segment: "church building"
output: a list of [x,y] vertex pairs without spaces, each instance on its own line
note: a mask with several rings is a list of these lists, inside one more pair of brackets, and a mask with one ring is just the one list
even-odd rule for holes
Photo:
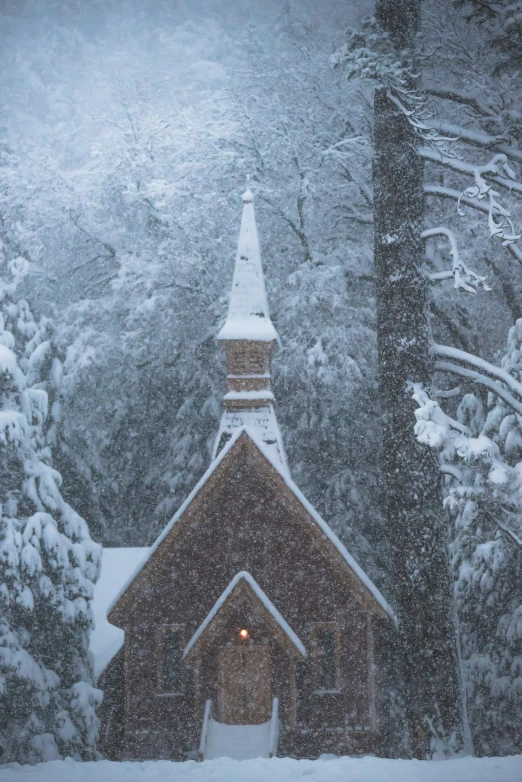
[[[271,381],[271,358],[280,341],[269,315],[252,194],[249,190],[243,195],[243,211],[228,314],[218,337],[227,358],[227,383],[221,422],[208,469],[150,549],[144,550],[138,565],[126,577],[108,610],[108,621],[125,633],[106,658],[97,683],[106,693],[101,712],[100,751],[111,759],[169,759],[270,756],[316,757],[323,753],[354,754],[383,752],[383,651],[394,630],[394,614],[384,597],[291,478],[276,414]],[[114,570],[113,580],[124,573]],[[104,552],[110,562],[111,549]]]

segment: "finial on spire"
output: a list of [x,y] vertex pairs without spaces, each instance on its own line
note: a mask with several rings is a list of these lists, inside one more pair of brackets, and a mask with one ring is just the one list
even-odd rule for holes
[[247,174],[246,179],[246,189],[242,197],[243,203],[252,203],[253,201],[253,194],[250,188],[250,176],[251,175]]

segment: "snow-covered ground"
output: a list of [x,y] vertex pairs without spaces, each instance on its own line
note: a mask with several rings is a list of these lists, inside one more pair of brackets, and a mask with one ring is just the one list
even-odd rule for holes
[[435,762],[392,760],[369,757],[324,759],[315,761],[283,759],[235,761],[226,758],[198,763],[192,761],[177,763],[165,761],[149,762],[121,762],[101,761],[97,763],[78,763],[70,760],[45,763],[34,766],[0,766],[0,782],[91,782],[95,779],[105,782],[298,782],[302,780],[308,782],[522,782],[522,755],[503,758],[468,758]]

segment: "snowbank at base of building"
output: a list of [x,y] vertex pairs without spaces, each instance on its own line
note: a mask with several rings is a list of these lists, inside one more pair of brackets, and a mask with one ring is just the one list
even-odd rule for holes
[[489,782],[520,782],[522,778],[522,755],[502,758],[466,758],[434,762],[391,760],[371,757],[355,758],[326,758],[313,761],[284,758],[236,761],[225,758],[197,763],[193,761],[178,763],[167,761],[82,763],[69,760],[44,763],[33,766],[12,765],[0,767],[0,782],[91,782],[94,778],[108,782]]

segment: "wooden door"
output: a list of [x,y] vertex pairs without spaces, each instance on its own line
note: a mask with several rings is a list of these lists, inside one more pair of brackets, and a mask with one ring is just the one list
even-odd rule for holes
[[271,715],[271,677],[269,649],[265,646],[245,646],[234,645],[220,648],[219,660],[218,701],[220,721],[229,724],[259,724],[269,720]]

